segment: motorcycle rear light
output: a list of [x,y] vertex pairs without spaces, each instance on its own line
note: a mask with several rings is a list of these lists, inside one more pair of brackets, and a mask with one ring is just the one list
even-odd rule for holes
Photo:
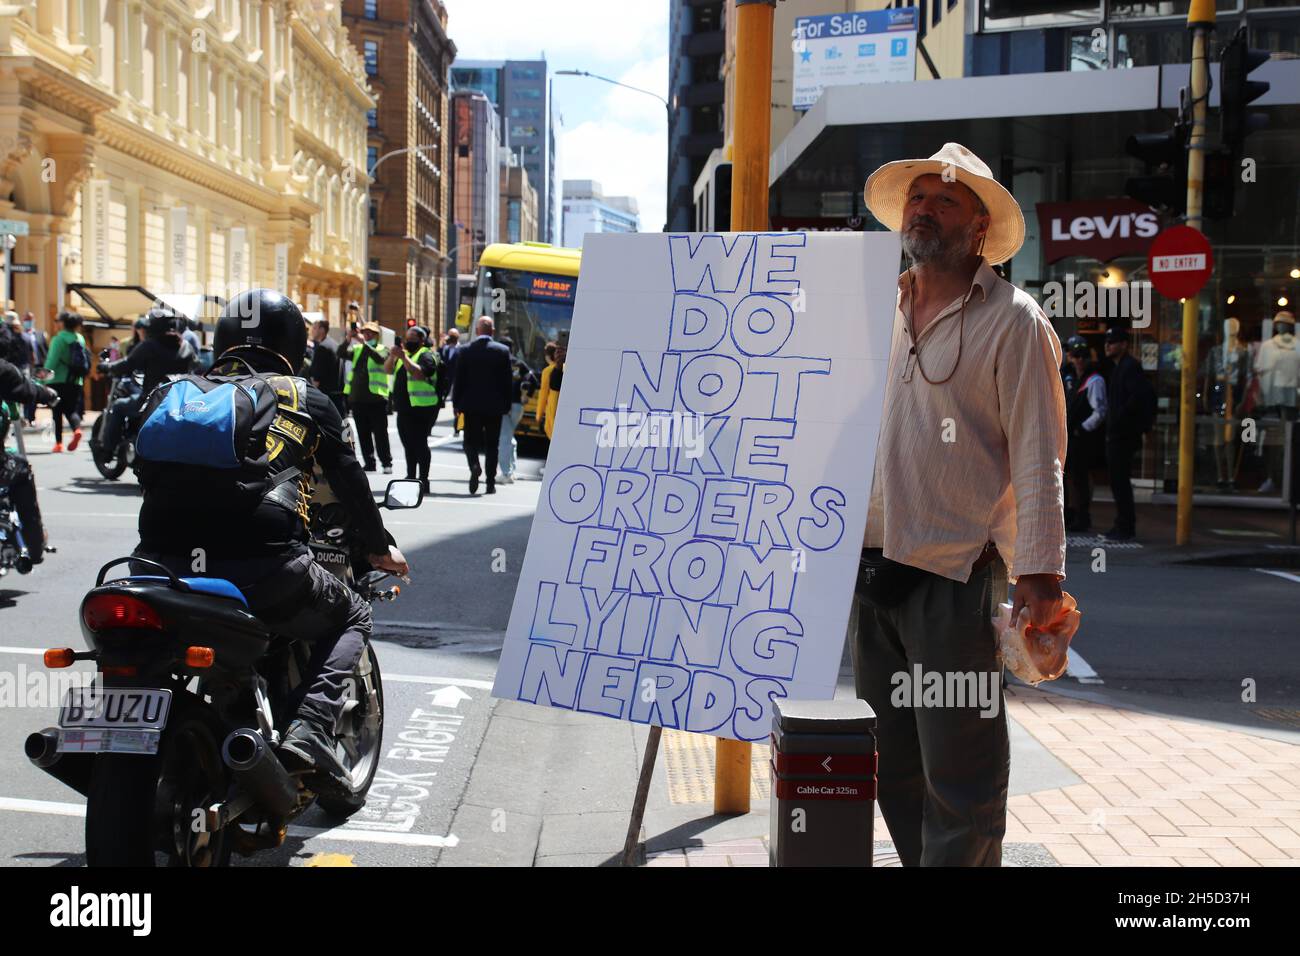
[[186,649],[185,662],[188,667],[195,668],[207,668],[212,667],[215,661],[215,654],[213,648],[200,646],[191,646]]
[[44,663],[47,668],[57,669],[71,666],[75,661],[75,653],[73,649],[69,648],[56,648],[54,649],[47,649],[44,653]]
[[144,601],[131,595],[111,594],[99,594],[88,598],[83,607],[83,621],[91,632],[117,628],[161,630],[164,626],[157,611]]
[[99,669],[104,676],[115,677],[134,677],[138,675],[138,667],[134,665],[120,665],[118,666],[103,666]]

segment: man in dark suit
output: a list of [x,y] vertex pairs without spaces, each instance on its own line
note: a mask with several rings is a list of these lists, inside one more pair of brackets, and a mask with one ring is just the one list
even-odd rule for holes
[[339,411],[341,416],[346,416],[346,405],[343,394],[342,369],[338,351],[338,344],[330,336],[329,320],[325,319],[317,319],[312,325],[310,336],[313,344],[312,355],[308,375],[313,384],[327,396]]
[[480,453],[484,454],[486,473],[486,494],[495,494],[495,477],[498,465],[498,447],[502,417],[509,412],[512,399],[512,371],[509,349],[493,340],[494,324],[490,317],[482,316],[475,323],[475,339],[457,349],[455,360],[456,369],[452,392],[452,402],[456,413],[464,415],[464,447],[471,474],[469,485],[471,494],[476,494],[483,469],[478,461]]

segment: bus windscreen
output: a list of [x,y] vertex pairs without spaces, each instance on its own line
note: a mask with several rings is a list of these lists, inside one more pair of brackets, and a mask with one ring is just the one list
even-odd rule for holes
[[496,324],[497,338],[508,337],[513,344],[515,353],[532,369],[539,370],[545,366],[544,347],[547,341],[556,341],[560,334],[570,329],[577,282],[577,277],[532,272],[481,266],[473,319],[483,315],[491,316]]

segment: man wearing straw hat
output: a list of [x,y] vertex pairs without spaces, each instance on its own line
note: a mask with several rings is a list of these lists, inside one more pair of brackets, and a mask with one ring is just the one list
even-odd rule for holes
[[[1034,624],[1047,626],[1061,610],[1065,549],[1062,507],[1066,425],[1059,371],[1062,355],[1058,337],[1034,299],[998,276],[991,266],[1009,260],[1023,244],[1025,220],[1013,196],[994,179],[987,165],[965,147],[950,142],[930,158],[886,163],[865,184],[865,204],[882,224],[900,232],[910,266],[900,277],[886,392],[857,592],[863,601],[854,653],[857,692],[878,714],[879,804],[903,865],[1000,865],[1006,816],[1010,752],[992,618],[1005,595],[1008,578],[1016,584],[1013,616],[1026,606]],[[932,688],[935,673],[943,682],[939,701],[910,687],[919,679]]]

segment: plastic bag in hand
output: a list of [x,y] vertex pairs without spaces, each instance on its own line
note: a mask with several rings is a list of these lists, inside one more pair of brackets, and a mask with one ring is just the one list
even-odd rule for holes
[[1064,673],[1068,664],[1068,646],[1078,628],[1081,618],[1076,601],[1069,593],[1063,593],[1061,610],[1056,619],[1044,629],[1030,624],[1030,610],[1024,606],[1015,622],[1011,621],[1012,604],[1004,602],[1000,604],[994,622],[998,645],[998,655],[1004,665],[1020,680],[1033,686],[1045,680],[1055,680]]

